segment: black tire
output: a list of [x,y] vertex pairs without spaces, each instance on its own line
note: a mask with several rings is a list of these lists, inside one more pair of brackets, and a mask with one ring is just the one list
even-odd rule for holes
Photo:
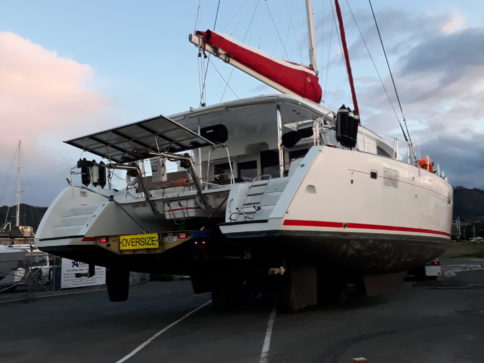
[[117,269],[107,268],[106,271],[106,283],[108,292],[109,300],[112,302],[117,302],[126,301],[129,296],[129,271]]

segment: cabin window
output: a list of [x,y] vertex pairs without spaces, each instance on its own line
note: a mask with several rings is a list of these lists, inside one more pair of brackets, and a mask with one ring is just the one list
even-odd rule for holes
[[294,160],[297,159],[302,158],[307,154],[308,150],[309,149],[301,149],[299,150],[294,150],[289,152],[289,158],[290,160]]
[[265,150],[260,153],[261,163],[261,169],[262,175],[269,175],[273,177],[279,177],[279,155],[277,150]]
[[242,179],[243,180],[250,180],[254,179],[257,175],[257,161],[253,160],[254,161],[250,161],[238,163],[238,177]]
[[214,165],[214,175],[224,175],[230,177],[230,168],[229,163],[224,163],[220,164]]
[[391,155],[389,153],[379,146],[377,146],[377,155],[391,158]]
[[231,176],[230,166],[229,163],[222,163],[220,164],[215,164],[214,167],[213,178],[213,182],[221,184],[226,184],[230,182]]

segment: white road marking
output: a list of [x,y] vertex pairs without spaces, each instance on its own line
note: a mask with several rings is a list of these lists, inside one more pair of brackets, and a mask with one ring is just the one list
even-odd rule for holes
[[267,363],[268,361],[268,357],[270,349],[271,339],[273,329],[273,325],[276,317],[277,312],[277,308],[274,308],[271,313],[269,317],[268,323],[265,336],[260,358],[259,363]]
[[117,363],[121,363],[126,361],[131,358],[143,349],[155,339],[162,334],[177,324],[184,320],[210,303],[211,303],[211,299],[205,303],[194,309],[186,314],[182,317],[159,331],[151,337],[141,344],[128,354],[116,362]]
[[457,273],[467,271],[469,271],[484,270],[483,266],[480,264],[471,264],[467,265],[461,264],[463,265],[449,265],[445,266],[448,268],[451,267],[455,267],[452,269],[446,269],[444,272],[444,276],[447,277],[455,277]]

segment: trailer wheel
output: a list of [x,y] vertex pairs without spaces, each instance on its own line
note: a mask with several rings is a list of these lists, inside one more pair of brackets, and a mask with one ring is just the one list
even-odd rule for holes
[[127,301],[129,294],[129,271],[117,269],[107,268],[106,271],[106,283],[108,292],[109,300],[112,302],[116,302]]

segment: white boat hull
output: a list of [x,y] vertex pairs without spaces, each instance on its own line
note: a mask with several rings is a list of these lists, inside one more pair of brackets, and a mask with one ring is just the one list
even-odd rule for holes
[[[265,244],[270,244],[268,248],[275,251],[279,248],[285,257],[299,262],[311,260],[316,263],[353,269],[377,272],[400,271],[421,265],[442,253],[449,245],[452,213],[452,189],[446,181],[430,172],[395,160],[379,156],[326,147],[313,147],[301,162],[290,178],[284,191],[273,206],[269,215],[266,211],[268,206],[263,197],[257,207],[259,211],[249,214],[234,214],[236,209],[241,210],[247,200],[247,193],[230,193],[226,221],[221,227],[222,232],[230,238],[246,242],[261,248]],[[265,189],[272,184],[270,180]]]

